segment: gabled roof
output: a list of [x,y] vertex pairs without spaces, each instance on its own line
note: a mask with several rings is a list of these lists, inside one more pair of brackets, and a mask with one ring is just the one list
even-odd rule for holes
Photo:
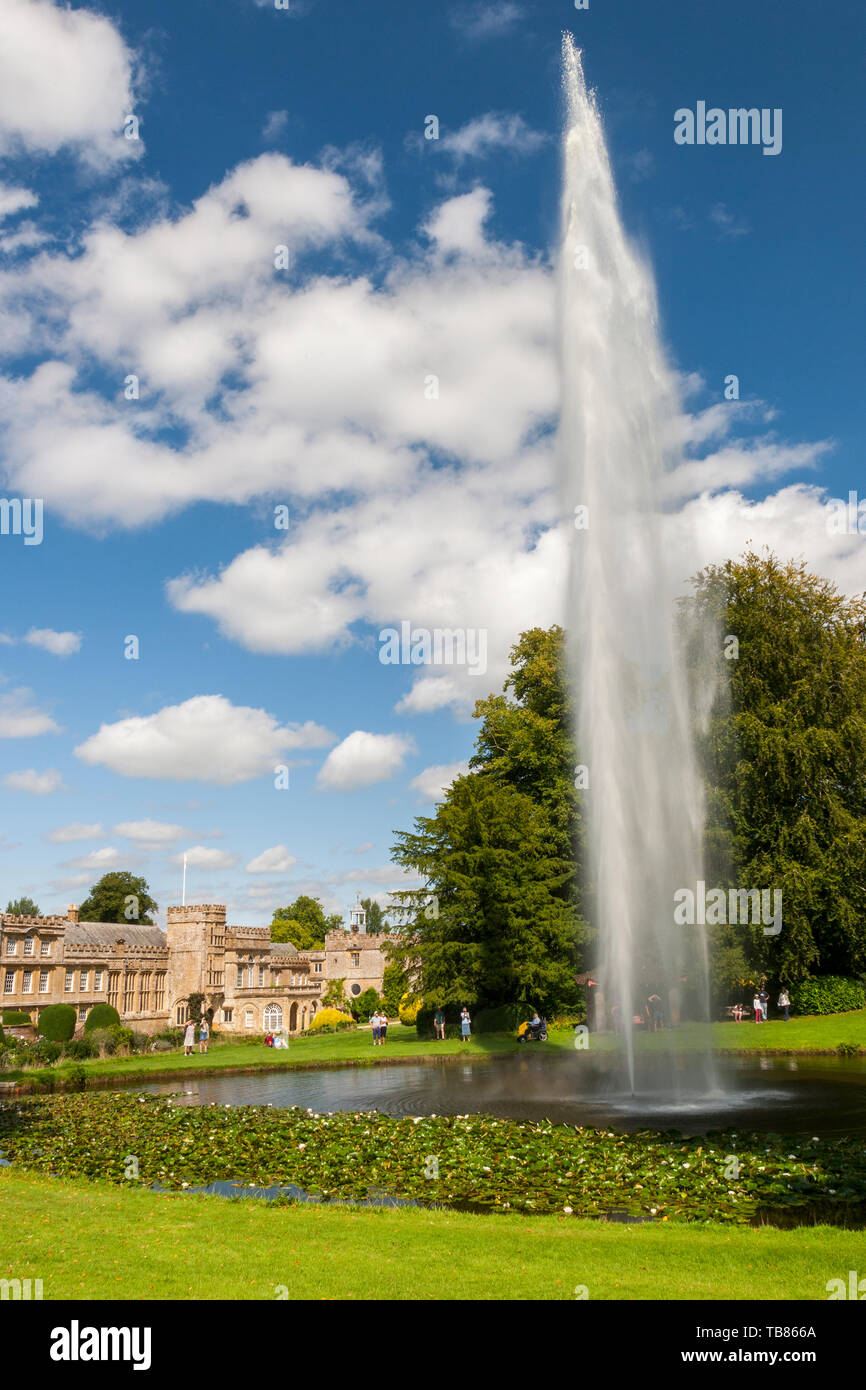
[[134,947],[154,947],[167,949],[168,944],[166,936],[159,927],[120,923],[77,922],[70,925],[65,932],[65,942],[76,945],[112,946],[121,940],[124,944]]

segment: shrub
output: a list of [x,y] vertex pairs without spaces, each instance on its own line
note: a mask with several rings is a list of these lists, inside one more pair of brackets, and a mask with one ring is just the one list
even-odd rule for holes
[[357,1025],[353,1019],[348,1019],[337,1023],[335,1031],[341,1031],[354,1029]]
[[169,1052],[174,1050],[172,1043],[162,1037],[158,1037],[151,1043],[151,1051],[155,1053],[162,1053]]
[[[435,1038],[434,1020],[435,1006],[423,1004],[417,1013],[415,1022],[418,1038]],[[446,1037],[460,1036],[460,1029],[459,1022],[462,1005],[447,1004],[442,1006],[446,1021]],[[456,1032],[449,1032],[449,1027],[456,1028]]]
[[86,1073],[84,1067],[79,1063],[75,1063],[67,1068],[65,1074],[65,1083],[69,1090],[84,1090],[86,1083]]
[[3,1011],[2,1022],[8,1026],[21,1026],[28,1025],[32,1022],[29,1013],[19,1010],[12,1009]]
[[90,1039],[101,1058],[109,1055],[113,1055],[117,1047],[116,1028],[96,1028],[90,1035]]
[[87,1038],[72,1039],[64,1046],[64,1056],[79,1061],[96,1056],[97,1050],[92,1037]]
[[503,1004],[497,1006],[480,1009],[472,1020],[472,1032],[479,1034],[504,1033],[511,1034],[516,1032],[519,1024],[528,1020],[532,1016],[533,1008],[525,1004]]
[[789,990],[793,1008],[798,1014],[825,1015],[862,1009],[866,1003],[863,984],[858,980],[836,976],[825,976],[801,981]]
[[76,1020],[76,1009],[71,1005],[64,1002],[50,1005],[43,1009],[39,1017],[38,1026],[38,1032],[43,1038],[62,1043],[67,1042],[71,1039],[75,1030]]
[[550,1030],[561,1030],[566,1031],[586,1022],[586,1010],[584,1005],[576,1009],[558,1013],[548,1021]]
[[154,1035],[155,1039],[167,1042],[172,1047],[181,1047],[183,1039],[183,1029],[170,1027]]
[[127,1053],[131,1050],[134,1036],[133,1030],[127,1027],[119,1026],[111,1030],[114,1034],[115,1040],[115,1050]]
[[59,1059],[63,1050],[63,1045],[60,1041],[44,1038],[39,1038],[32,1051],[32,1059],[42,1065],[51,1065]]
[[120,1026],[120,1018],[118,1012],[113,1006],[103,1003],[97,1003],[90,1010],[85,1021],[84,1028],[84,1033],[90,1033],[96,1030],[105,1030]]
[[354,1023],[353,1019],[348,1015],[335,1008],[321,1008],[311,1022],[309,1032],[321,1031],[324,1027],[331,1026],[335,1027],[341,1023]]
[[373,1013],[379,1009],[382,1003],[378,994],[374,988],[369,988],[360,995],[353,1001],[351,1006],[353,1014],[361,1022],[368,1022]]
[[837,1054],[841,1057],[860,1057],[863,1053],[863,1048],[858,1044],[851,1042],[843,1042],[838,1045],[836,1049]]
[[398,1012],[400,1023],[406,1026],[414,1026],[423,1002],[420,996],[405,993],[399,1003]]

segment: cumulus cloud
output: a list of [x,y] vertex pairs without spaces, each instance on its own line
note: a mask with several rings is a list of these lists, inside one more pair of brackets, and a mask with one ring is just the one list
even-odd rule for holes
[[81,840],[101,839],[104,833],[102,825],[97,823],[92,824],[84,823],[72,823],[57,828],[46,834],[45,838],[54,843],[70,843]]
[[436,802],[442,799],[443,794],[456,778],[469,772],[469,760],[462,760],[454,763],[427,767],[410,782],[410,786],[419,792],[420,799],[426,802]]
[[237,862],[237,858],[228,852],[211,847],[206,847],[198,845],[175,855],[172,862],[182,866],[185,857],[188,866],[215,870],[232,868]]
[[116,848],[108,846],[94,851],[84,856],[68,861],[69,867],[105,872],[117,867],[124,861],[124,857]]
[[37,206],[39,201],[37,193],[23,187],[13,186],[0,182],[0,220],[3,220],[22,210]]
[[434,148],[452,155],[459,161],[471,158],[482,158],[494,153],[505,152],[521,156],[533,154],[550,141],[550,134],[532,129],[519,114],[490,112],[468,122],[455,131],[447,133],[435,142],[424,142]]
[[47,769],[43,773],[33,769],[7,773],[3,778],[3,785],[11,790],[23,792],[38,796],[50,795],[64,789],[62,774],[56,769]]
[[141,143],[124,139],[120,131],[125,118],[134,111],[134,57],[109,19],[88,9],[71,7],[46,0],[4,0],[0,10],[0,155],[53,154],[67,148],[89,165],[106,167],[134,156]]
[[54,655],[65,657],[78,652],[81,646],[81,635],[70,631],[59,632],[49,628],[43,629],[31,628],[24,636],[23,641],[32,646],[44,649]]
[[141,821],[119,823],[113,827],[112,833],[130,839],[143,845],[155,847],[170,843],[182,837],[187,833],[184,826],[146,819]]
[[408,736],[393,734],[376,734],[356,729],[330,752],[319,772],[316,785],[321,789],[346,792],[369,786],[375,783],[392,779],[402,768],[406,755],[414,750],[414,744]]
[[287,752],[303,748],[322,748],[335,741],[332,734],[312,722],[283,726],[265,710],[233,705],[221,695],[201,695],[148,716],[133,716],[102,727],[74,751],[85,763],[107,767],[123,776],[179,781],[198,780],[219,785],[230,785],[269,773]]
[[252,874],[288,872],[297,861],[284,845],[279,845],[265,850],[246,865],[246,872]]
[[48,733],[60,732],[60,727],[51,717],[31,703],[32,692],[24,688],[20,688],[0,698],[0,738],[26,738]]

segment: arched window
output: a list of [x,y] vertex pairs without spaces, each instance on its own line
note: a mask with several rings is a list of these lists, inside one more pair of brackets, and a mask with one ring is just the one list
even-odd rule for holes
[[283,1011],[279,1004],[274,1003],[267,1006],[264,1011],[263,1024],[265,1032],[277,1032],[283,1029]]

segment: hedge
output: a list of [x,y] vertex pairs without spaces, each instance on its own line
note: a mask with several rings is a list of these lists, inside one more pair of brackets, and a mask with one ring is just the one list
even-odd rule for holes
[[12,1009],[3,1011],[2,1022],[8,1026],[17,1026],[28,1025],[32,1022],[29,1013],[19,1010]]
[[57,1003],[49,1005],[40,1012],[38,1023],[38,1032],[42,1037],[55,1042],[64,1043],[71,1039],[75,1030],[76,1022],[76,1009],[68,1003]]
[[789,990],[793,1008],[798,1014],[823,1015],[859,1010],[866,1006],[863,982],[854,979],[836,976],[824,976],[801,981]]
[[84,1032],[89,1033],[96,1029],[108,1029],[120,1026],[120,1019],[118,1011],[112,1006],[104,1003],[97,1003],[92,1007],[87,1016],[84,1027]]
[[499,1006],[483,1008],[472,1018],[472,1032],[479,1034],[504,1033],[516,1033],[520,1023],[529,1021],[533,1014],[533,1008],[524,1004],[504,1004]]

